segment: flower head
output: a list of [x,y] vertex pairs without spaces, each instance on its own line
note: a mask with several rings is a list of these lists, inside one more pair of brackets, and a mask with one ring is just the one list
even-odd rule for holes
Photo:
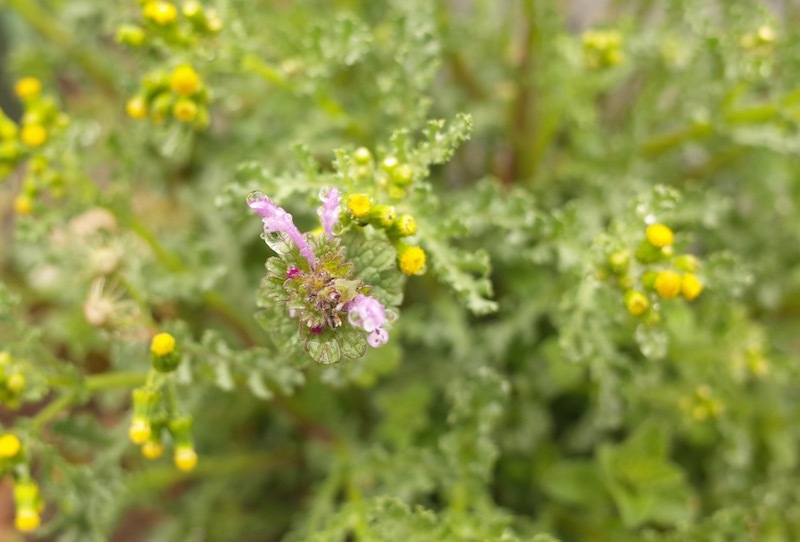
[[333,240],[333,228],[339,219],[340,211],[340,198],[338,188],[323,188],[320,192],[320,198],[324,204],[319,208],[317,212],[321,220],[323,228],[329,240]]
[[672,245],[674,241],[674,233],[670,228],[663,224],[657,223],[658,224],[653,224],[647,227],[646,232],[646,237],[649,243],[655,247],[662,248]]
[[377,348],[388,341],[388,332],[381,327],[387,320],[385,308],[380,302],[373,298],[359,293],[355,298],[344,307],[348,314],[348,320],[353,325],[362,328],[369,333],[368,339],[368,343],[372,346]]
[[0,436],[0,458],[5,459],[9,459],[15,457],[20,452],[22,445],[18,437],[11,433],[7,433]]
[[670,298],[675,297],[680,294],[682,282],[681,277],[677,272],[670,270],[663,270],[658,273],[655,280],[654,286],[659,295],[663,298]]
[[311,247],[305,238],[294,224],[292,220],[292,216],[282,208],[277,206],[265,195],[259,191],[253,191],[247,197],[247,204],[252,210],[261,216],[264,224],[264,231],[266,234],[278,232],[282,233],[292,241],[298,248],[301,254],[308,262],[312,268],[316,266],[317,259]]

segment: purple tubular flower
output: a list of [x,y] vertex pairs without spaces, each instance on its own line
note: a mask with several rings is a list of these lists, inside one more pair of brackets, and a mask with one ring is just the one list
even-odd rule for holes
[[320,198],[324,204],[318,209],[317,213],[320,217],[323,228],[329,239],[333,241],[333,228],[339,219],[340,211],[340,198],[338,188],[327,187],[320,190]]
[[388,332],[380,327],[387,322],[386,313],[383,306],[380,302],[373,298],[362,294],[359,294],[343,308],[348,312],[348,320],[354,326],[362,328],[369,333],[368,342],[371,346],[377,348],[388,341]]
[[260,192],[256,191],[249,194],[247,198],[247,204],[252,210],[261,216],[264,224],[264,232],[269,233],[280,232],[286,235],[298,248],[301,254],[308,262],[312,268],[316,266],[317,260],[311,247],[298,229],[293,223],[292,216],[282,208],[274,204],[267,196]]

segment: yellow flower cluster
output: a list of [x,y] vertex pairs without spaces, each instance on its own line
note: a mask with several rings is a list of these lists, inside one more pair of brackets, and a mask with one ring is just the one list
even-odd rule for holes
[[590,30],[583,33],[582,38],[584,62],[587,67],[591,69],[599,69],[608,68],[620,64],[624,58],[622,50],[622,34],[614,30]]
[[22,192],[14,199],[14,211],[21,216],[33,213],[35,198],[42,187],[57,189],[62,177],[48,168],[42,153],[53,137],[66,127],[69,121],[67,116],[60,112],[52,99],[42,95],[42,82],[34,77],[24,77],[16,82],[14,90],[25,108],[22,117],[18,125],[0,109],[0,182],[25,160],[31,158],[31,167],[27,168]]
[[[369,225],[385,231],[397,250],[397,267],[407,276],[424,274],[426,268],[426,252],[419,246],[412,246],[401,240],[417,235],[418,228],[416,218],[409,213],[398,214],[394,206],[386,204],[375,204],[372,196],[367,193],[356,192],[346,196],[343,201],[344,215],[352,223],[359,226]],[[395,157],[391,155],[385,156],[376,168],[372,153],[367,149],[362,147],[355,150],[352,155],[350,175],[356,179],[372,180],[379,189],[385,190],[391,200],[405,199],[407,188],[413,183],[415,175],[413,168],[408,164],[403,164]]]
[[175,66],[171,73],[161,72],[155,72],[146,77],[138,93],[127,101],[125,107],[127,115],[134,119],[145,119],[149,116],[154,123],[162,123],[166,118],[171,117],[183,123],[191,124],[196,128],[203,128],[208,125],[209,119],[207,107],[210,97],[208,90],[195,68],[187,64]]
[[632,258],[632,251],[625,249],[615,250],[607,256],[607,269],[602,273],[606,276],[611,275],[624,292],[624,302],[627,310],[632,316],[645,317],[648,322],[654,323],[658,321],[658,300],[674,298],[682,295],[687,301],[693,301],[699,297],[705,287],[696,273],[699,264],[695,257],[688,254],[674,255],[675,234],[670,227],[660,223],[655,223],[646,227],[644,239],[639,245]]

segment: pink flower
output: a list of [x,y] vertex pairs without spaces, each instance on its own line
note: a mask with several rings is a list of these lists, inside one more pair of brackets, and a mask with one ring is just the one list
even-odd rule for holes
[[327,187],[320,190],[320,198],[324,204],[318,209],[317,213],[320,217],[323,228],[329,239],[333,241],[333,228],[339,219],[340,211],[340,198],[338,189]]
[[293,223],[292,216],[282,208],[277,206],[265,195],[259,191],[253,191],[247,197],[247,204],[252,210],[261,216],[264,224],[264,231],[266,234],[278,232],[282,233],[297,246],[301,254],[308,262],[313,269],[316,265],[317,259],[311,247],[299,230]]
[[380,302],[373,298],[362,294],[357,294],[354,299],[345,305],[344,309],[348,312],[348,320],[354,326],[362,328],[369,333],[368,342],[371,346],[377,348],[388,341],[388,332],[381,327],[387,322],[386,312],[384,307]]

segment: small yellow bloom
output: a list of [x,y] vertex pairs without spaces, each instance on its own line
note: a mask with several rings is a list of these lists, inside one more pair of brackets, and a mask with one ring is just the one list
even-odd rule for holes
[[30,124],[24,124],[20,133],[20,138],[24,144],[30,147],[38,147],[44,144],[47,140],[47,132],[41,124],[35,123]]
[[200,77],[194,69],[188,65],[182,65],[175,68],[170,79],[170,87],[176,94],[187,96],[193,94],[199,90],[201,85]]
[[126,101],[126,112],[128,116],[134,119],[143,119],[147,117],[148,111],[147,101],[141,96],[135,96]]
[[685,299],[691,301],[697,298],[701,293],[703,289],[703,285],[700,281],[697,276],[691,273],[686,273],[681,280],[681,291]]
[[670,228],[662,224],[652,224],[646,228],[646,236],[649,243],[656,247],[661,248],[672,245],[674,241],[674,234]]
[[154,460],[158,458],[162,455],[164,448],[163,444],[160,442],[149,440],[145,442],[141,449],[142,453],[147,459]]
[[14,198],[13,207],[16,214],[21,215],[28,215],[32,213],[33,209],[33,202],[30,196],[26,194],[21,194]]
[[15,525],[16,529],[22,532],[31,532],[38,528],[40,524],[40,516],[35,510],[29,509],[22,509],[17,511],[15,518]]
[[401,251],[398,258],[400,270],[407,276],[424,274],[426,263],[426,254],[422,248],[414,246],[410,246]]
[[363,218],[368,215],[372,208],[372,204],[369,196],[365,194],[351,194],[347,201],[347,208],[354,218]]
[[158,356],[166,356],[174,351],[176,342],[174,337],[168,333],[160,333],[152,338],[150,349],[152,353]]
[[34,77],[25,77],[19,80],[18,80],[15,86],[15,92],[18,97],[23,100],[26,100],[37,97],[41,93],[42,87],[40,80]]
[[183,122],[191,122],[197,117],[198,109],[196,104],[192,100],[183,98],[177,101],[173,107],[173,115],[179,120]]
[[157,24],[162,26],[170,24],[176,20],[178,13],[177,9],[172,3],[159,0],[147,2],[143,8],[143,13],[144,17],[151,20]]
[[670,270],[662,270],[656,277],[654,286],[659,295],[663,298],[669,298],[677,296],[681,291],[681,277],[677,272]]
[[9,459],[15,457],[20,451],[22,446],[18,436],[8,433],[0,436],[0,458],[5,459]]
[[196,467],[198,460],[197,454],[191,447],[182,447],[176,448],[174,455],[174,463],[178,469],[184,472],[191,472]]
[[136,418],[131,423],[128,434],[131,441],[137,445],[142,445],[148,441],[152,435],[152,429],[150,424],[146,419]]
[[642,315],[649,307],[649,302],[646,296],[641,292],[630,290],[625,294],[625,301],[628,312],[633,315],[636,316]]

